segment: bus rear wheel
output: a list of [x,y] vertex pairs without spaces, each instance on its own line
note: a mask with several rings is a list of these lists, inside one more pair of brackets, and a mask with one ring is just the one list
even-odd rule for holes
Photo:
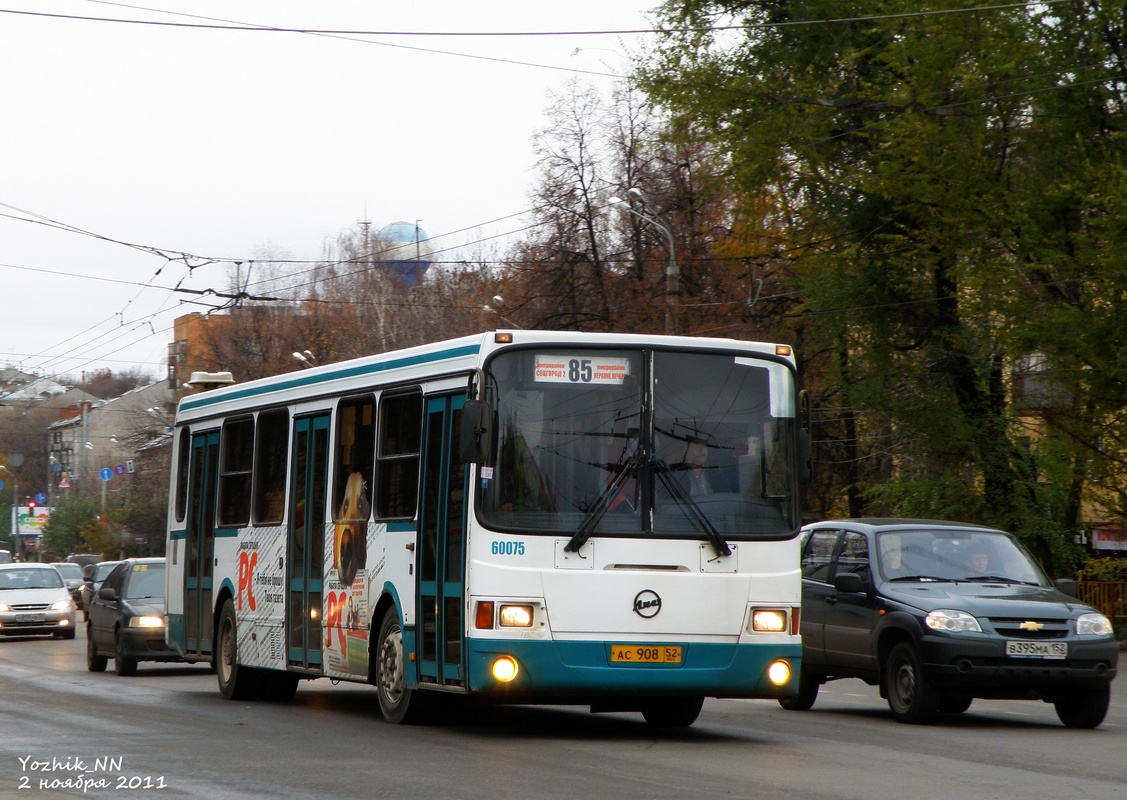
[[379,630],[376,658],[376,686],[381,712],[387,721],[394,724],[409,722],[414,715],[412,709],[414,692],[407,686],[407,663],[401,626],[396,608],[391,606],[385,614]]
[[255,699],[258,695],[257,675],[254,669],[239,666],[237,655],[237,626],[234,605],[232,599],[226,599],[221,612],[216,640],[215,655],[216,674],[221,695],[228,700],[244,700]]

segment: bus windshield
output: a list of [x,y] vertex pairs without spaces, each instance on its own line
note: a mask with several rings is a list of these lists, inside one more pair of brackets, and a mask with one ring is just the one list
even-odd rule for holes
[[503,352],[489,362],[487,383],[497,412],[495,465],[482,468],[477,505],[482,523],[495,529],[567,534],[582,540],[593,534],[620,536],[692,536],[712,541],[720,550],[721,540],[787,536],[796,526],[795,471],[795,390],[792,371],[782,362],[740,354],[653,350],[541,349]]

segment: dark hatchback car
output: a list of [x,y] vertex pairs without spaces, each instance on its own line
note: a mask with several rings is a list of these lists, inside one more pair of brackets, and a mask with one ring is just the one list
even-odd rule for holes
[[1054,704],[1059,719],[1068,727],[1093,728],[1103,722],[1110,700],[1110,684],[1116,674],[1119,648],[1107,617],[1073,598],[1077,585],[1068,579],[1052,583],[1018,540],[1004,531],[966,524],[926,520],[860,519],[827,521],[804,526],[802,615],[803,665],[798,696],[779,700],[785,709],[804,710],[813,707],[820,685],[830,679],[857,678],[879,687],[897,721],[926,724],[940,713],[964,713],[975,698],[1043,700]]
[[91,603],[102,584],[116,566],[122,562],[116,561],[104,561],[84,567],[84,581],[81,590],[81,601],[80,605],[84,614],[84,619],[88,620],[88,614]]
[[105,671],[108,658],[114,658],[116,674],[123,676],[135,675],[139,661],[177,661],[179,656],[166,644],[165,589],[165,558],[138,558],[121,561],[106,579],[92,601],[89,611],[87,631],[87,665],[90,672]]

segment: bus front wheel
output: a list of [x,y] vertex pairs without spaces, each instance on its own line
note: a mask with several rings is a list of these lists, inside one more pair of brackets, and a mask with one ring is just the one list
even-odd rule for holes
[[388,722],[396,724],[410,721],[412,714],[411,708],[414,692],[407,686],[407,663],[403,639],[403,635],[396,608],[391,606],[385,614],[379,630],[377,657],[376,684],[381,713]]
[[642,707],[642,714],[647,723],[654,726],[683,728],[691,726],[696,720],[703,706],[704,698],[700,696],[689,696],[685,697],[670,697],[656,698],[649,701]]

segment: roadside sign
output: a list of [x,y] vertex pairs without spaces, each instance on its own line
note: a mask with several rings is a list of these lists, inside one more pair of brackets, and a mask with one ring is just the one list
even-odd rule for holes
[[58,488],[63,489],[68,489],[72,487],[65,472],[62,478],[58,485]]
[[101,480],[105,481],[109,481],[113,476],[113,472],[110,468],[106,467],[99,470],[99,476]]
[[42,504],[47,502],[47,495],[44,493],[37,493],[35,498],[37,503]]
[[113,472],[118,476],[126,474],[126,466],[122,463],[118,463],[113,468]]

